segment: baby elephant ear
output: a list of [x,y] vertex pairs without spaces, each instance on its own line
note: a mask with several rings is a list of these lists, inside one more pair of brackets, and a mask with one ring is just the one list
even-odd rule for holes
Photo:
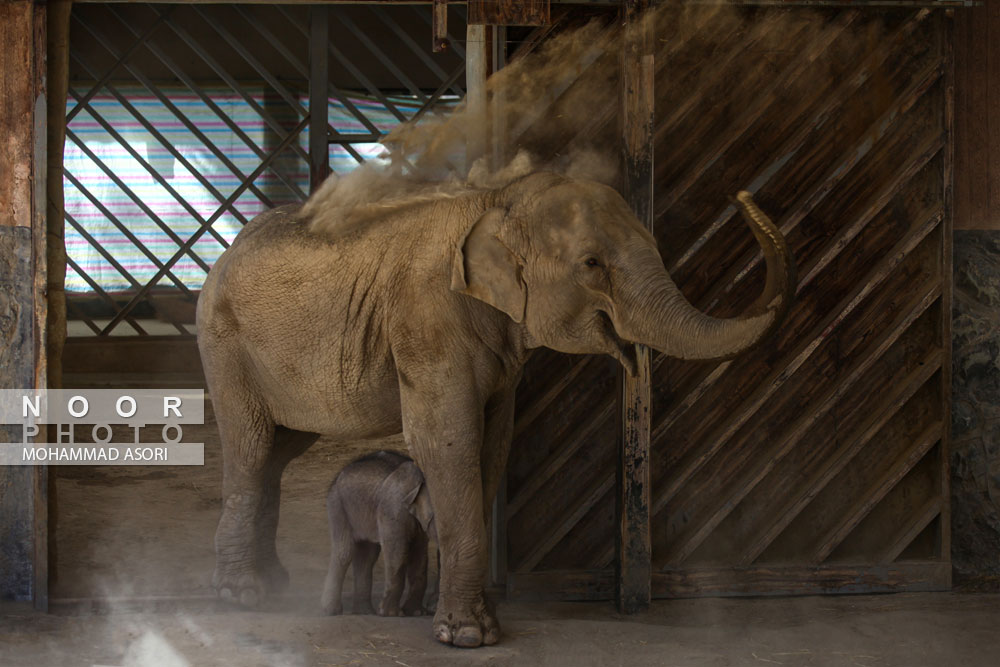
[[432,532],[432,526],[434,515],[432,506],[430,501],[429,492],[425,483],[421,487],[414,501],[410,506],[409,510],[412,515],[416,517],[424,531],[436,540],[436,534]]
[[517,259],[499,238],[500,227],[504,220],[504,211],[494,208],[486,211],[470,228],[456,250],[453,261],[451,289],[476,298],[504,312],[518,323],[523,322],[526,302],[526,288],[521,275],[521,266]]
[[394,497],[398,498],[402,505],[408,508],[414,503],[420,490],[424,484],[424,479],[422,473],[414,462],[407,461],[396,468],[386,479],[384,483]]

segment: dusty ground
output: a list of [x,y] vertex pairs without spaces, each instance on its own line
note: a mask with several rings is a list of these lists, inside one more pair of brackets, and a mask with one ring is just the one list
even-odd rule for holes
[[210,608],[139,614],[123,612],[81,616],[42,615],[0,607],[0,663],[6,666],[61,667],[96,665],[158,667],[237,665],[241,667],[357,666],[522,665],[584,666],[651,665],[722,667],[728,665],[847,667],[994,667],[1000,660],[1000,595],[903,594],[828,598],[675,600],[655,602],[649,613],[626,618],[616,614],[609,603],[501,604],[499,608],[505,633],[499,645],[475,650],[452,649],[435,643],[429,636],[429,618],[387,619],[371,616],[322,617],[290,609],[262,613],[224,612]]
[[[0,666],[91,666],[192,667],[223,665],[309,666],[566,665],[668,665],[672,666],[783,665],[882,667],[994,666],[1000,664],[1000,596],[944,594],[773,599],[718,599],[659,601],[649,613],[623,618],[607,603],[500,603],[499,611],[505,634],[500,645],[468,652],[437,645],[431,638],[428,618],[387,619],[371,616],[322,617],[319,613],[319,595],[329,550],[323,500],[330,480],[345,462],[380,444],[359,443],[345,449],[322,441],[291,465],[284,479],[279,551],[293,578],[290,595],[255,613],[223,609],[208,587],[213,565],[212,539],[220,508],[221,461],[214,421],[209,410],[205,427],[186,429],[184,441],[205,441],[205,467],[62,467],[57,470],[57,580],[52,591],[54,614],[41,615],[17,606],[0,607]],[[112,603],[93,606],[86,599],[111,598]]]
[[[205,466],[61,466],[56,468],[56,577],[51,596],[61,598],[211,595],[210,581],[214,564],[213,537],[221,509],[221,455],[217,429],[210,402],[206,402],[206,423],[202,426],[185,426],[183,441],[205,443]],[[320,439],[308,452],[291,463],[284,476],[278,542],[279,554],[292,576],[292,596],[316,595],[317,603],[329,556],[329,535],[325,513],[325,494],[335,474],[348,462],[370,450],[403,445],[400,441],[354,443],[347,446]],[[128,437],[124,430],[116,431],[115,440]],[[78,441],[86,440],[86,429],[79,429]]]

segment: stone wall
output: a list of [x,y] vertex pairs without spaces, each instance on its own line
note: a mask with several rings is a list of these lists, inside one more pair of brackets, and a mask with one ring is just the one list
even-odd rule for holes
[[952,482],[952,552],[956,586],[996,586],[1000,581],[1000,231],[956,231],[954,241],[953,382],[953,412],[951,458]]

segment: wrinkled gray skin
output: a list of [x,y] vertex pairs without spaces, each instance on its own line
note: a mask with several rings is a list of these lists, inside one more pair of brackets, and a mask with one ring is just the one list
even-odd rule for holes
[[[350,462],[336,477],[328,492],[327,508],[331,534],[331,558],[322,598],[324,612],[331,615],[342,614],[342,586],[348,564],[353,564],[354,584],[352,611],[356,614],[371,614],[372,571],[381,550],[385,569],[385,590],[377,612],[381,616],[424,615],[423,601],[427,580],[428,531],[432,530],[433,512],[423,475],[412,460],[395,452],[381,451]],[[404,585],[408,587],[406,601],[400,606]]]
[[251,605],[288,582],[275,550],[281,473],[288,461],[309,446],[320,432],[344,440],[384,437],[402,431],[410,453],[425,475],[435,513],[441,556],[440,594],[432,630],[438,641],[469,647],[497,642],[500,628],[482,592],[487,565],[486,515],[506,464],[512,431],[514,392],[530,349],[542,346],[569,353],[606,353],[635,373],[635,342],[683,359],[730,358],[762,340],[784,316],[795,288],[793,264],[782,236],[744,192],[737,198],[763,250],[768,272],[763,294],[742,317],[724,320],[706,316],[686,302],[665,269],[653,239],[613,188],[538,172],[498,189],[381,208],[367,221],[340,234],[314,235],[292,207],[266,212],[249,223],[212,269],[200,298],[198,312],[199,344],[222,438],[224,458],[224,507],[216,535],[217,566],[213,582],[222,597]]

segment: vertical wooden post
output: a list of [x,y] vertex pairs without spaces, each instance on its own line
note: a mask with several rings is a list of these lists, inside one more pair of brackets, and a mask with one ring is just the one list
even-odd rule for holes
[[487,112],[487,103],[486,82],[488,74],[489,53],[487,35],[488,27],[484,25],[467,25],[466,65],[466,108],[469,120],[466,131],[466,172],[477,159],[485,155],[488,132],[484,122]]
[[448,47],[447,32],[447,15],[448,5],[447,0],[433,0],[432,7],[432,51],[437,52],[443,51]]
[[325,5],[315,5],[310,8],[310,42],[309,46],[310,60],[309,104],[310,192],[314,192],[330,174],[329,154],[328,63],[329,24],[328,9]]
[[[49,0],[46,13],[47,73],[47,121],[46,142],[47,146],[46,265],[46,285],[45,358],[48,388],[63,388],[63,366],[62,359],[67,333],[65,286],[66,262],[63,180],[63,163],[68,85],[70,20],[72,0]],[[47,468],[35,475],[37,483],[36,534],[36,586],[35,607],[47,610],[49,575],[48,564],[56,561],[55,523],[57,499],[57,485],[48,485]],[[55,425],[49,425],[49,442],[54,441]],[[39,552],[45,540],[45,553]]]
[[[502,587],[506,586],[507,559],[506,509],[507,505],[507,477],[505,472],[501,480],[493,504],[492,511],[490,568],[492,585]],[[489,123],[491,170],[495,171],[501,169],[507,161],[506,147],[505,100],[501,91],[494,89],[489,100]],[[497,72],[506,65],[506,26],[489,26],[491,40],[490,74]]]
[[[940,528],[938,548],[938,557],[945,562],[951,562],[951,471],[952,385],[952,351],[953,330],[952,325],[954,274],[953,255],[953,233],[955,217],[954,177],[955,159],[955,66],[955,10],[947,10],[939,20],[944,24],[939,32],[945,64],[944,90],[944,115],[943,120],[946,140],[943,152],[942,183],[945,217],[940,227],[941,241],[940,269],[942,281],[941,320],[939,331],[939,343],[944,354],[941,370],[941,392],[945,399],[942,417],[943,430],[940,446],[939,476],[940,492],[943,504],[940,516]],[[950,588],[952,569],[948,568],[946,585]]]
[[[651,595],[651,544],[649,520],[650,494],[649,464],[650,446],[650,349],[640,344],[636,348],[639,370],[633,377],[619,370],[620,386],[619,418],[621,443],[618,469],[617,520],[616,602],[621,613],[634,613],[648,607]],[[650,26],[643,20],[648,0],[623,0],[625,32],[621,57],[621,84],[623,147],[623,195],[642,224],[653,231],[653,153],[654,61]]]
[[[0,388],[40,388],[45,386],[46,254],[46,128],[45,65],[46,61],[45,4],[26,0],[14,0],[0,3],[0,88],[0,125],[5,133],[0,148],[0,226]],[[47,605],[47,469],[43,467],[0,467],[0,598],[34,601],[41,609]],[[23,439],[20,426],[0,426],[0,441],[19,442]]]

